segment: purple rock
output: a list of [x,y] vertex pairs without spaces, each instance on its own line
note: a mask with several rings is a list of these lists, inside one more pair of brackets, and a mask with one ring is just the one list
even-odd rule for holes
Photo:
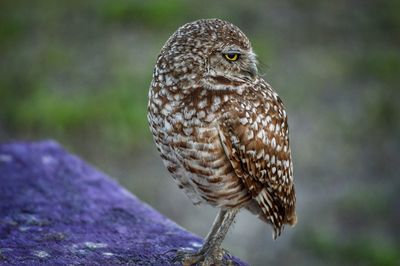
[[[114,181],[75,156],[68,153],[56,143],[52,141],[33,143],[12,143],[0,145],[0,265],[7,265],[114,265],[118,264],[141,265],[171,265],[174,257],[174,250],[183,248],[195,250],[202,244],[202,239],[183,229],[141,201]],[[247,265],[236,258],[231,259],[239,265]]]

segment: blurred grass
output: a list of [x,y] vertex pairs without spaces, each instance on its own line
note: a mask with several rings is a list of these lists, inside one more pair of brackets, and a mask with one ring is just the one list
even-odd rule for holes
[[314,256],[319,257],[322,261],[329,262],[327,265],[372,265],[393,266],[397,265],[400,260],[399,246],[393,244],[378,238],[370,238],[363,236],[355,237],[357,238],[346,239],[342,236],[333,235],[333,234],[321,231],[317,232],[311,230],[309,231],[305,231],[301,240],[299,240],[304,252],[310,253]]
[[[59,133],[65,133],[69,130],[77,130],[82,127],[85,128],[88,122],[95,125],[101,125],[102,130],[108,130],[113,129],[122,135],[114,135],[116,139],[121,138],[122,142],[126,144],[131,144],[130,142],[138,137],[147,133],[146,122],[146,99],[141,95],[134,94],[136,91],[126,87],[114,87],[111,89],[105,89],[95,94],[88,92],[75,92],[65,95],[61,92],[44,89],[37,89],[32,92],[28,99],[24,99],[19,102],[16,110],[10,112],[9,118],[15,123],[14,127],[20,130],[29,132],[55,130]],[[128,139],[124,132],[130,132]],[[144,125],[140,128],[136,125]]]
[[102,1],[96,8],[99,16],[109,22],[128,23],[137,23],[151,27],[162,28],[169,24],[171,27],[171,23],[177,20],[183,19],[189,15],[181,10],[187,9],[183,6],[189,2],[182,0],[165,1],[161,0],[145,1],[130,1],[118,0],[116,1]]
[[[390,83],[396,83],[400,81],[400,76],[397,74],[400,69],[400,54],[396,48],[397,47],[388,47],[382,51],[381,49],[377,50],[368,51],[368,54],[360,54],[359,57],[354,60],[352,68],[357,72],[353,73],[361,78],[364,78],[376,80],[384,80]],[[388,89],[394,90],[398,88],[393,87]],[[366,72],[369,75],[365,76]]]

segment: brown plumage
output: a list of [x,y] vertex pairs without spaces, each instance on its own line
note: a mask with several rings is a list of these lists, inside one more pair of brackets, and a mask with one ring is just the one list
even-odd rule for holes
[[166,167],[178,184],[195,204],[207,203],[222,209],[202,249],[196,254],[184,254],[179,256],[184,262],[193,263],[201,261],[218,262],[216,254],[228,228],[239,209],[246,208],[274,227],[274,238],[281,233],[284,224],[294,225],[296,221],[295,206],[295,196],[287,116],[282,101],[274,90],[258,74],[255,55],[247,38],[235,25],[217,19],[195,21],[182,26],[172,35],[162,49],[155,67],[149,95],[148,118],[157,148],[160,153]]

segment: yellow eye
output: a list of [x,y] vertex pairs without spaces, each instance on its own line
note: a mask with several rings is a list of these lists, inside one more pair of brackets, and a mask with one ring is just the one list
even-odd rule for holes
[[225,58],[230,61],[235,61],[239,59],[239,54],[237,53],[228,53],[224,54]]

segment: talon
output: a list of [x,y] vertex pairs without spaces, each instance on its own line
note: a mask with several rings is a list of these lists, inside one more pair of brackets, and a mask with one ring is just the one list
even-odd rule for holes
[[169,250],[168,250],[163,253],[160,253],[164,256],[169,253],[173,253],[171,252],[175,253],[178,252],[178,249],[174,248]]
[[[192,252],[185,250],[178,250],[172,262],[175,263],[179,262],[184,266],[196,265],[197,264],[203,266],[209,266],[213,265],[217,266],[224,265],[235,265],[231,258],[229,253],[223,249],[218,248],[211,251],[203,252],[205,251]],[[225,255],[227,255],[227,259],[225,259]]]
[[195,265],[195,264],[204,260],[204,254],[193,252],[181,250],[178,250],[174,259],[173,260],[174,264],[175,262],[179,262],[182,263],[183,266],[186,266]]

